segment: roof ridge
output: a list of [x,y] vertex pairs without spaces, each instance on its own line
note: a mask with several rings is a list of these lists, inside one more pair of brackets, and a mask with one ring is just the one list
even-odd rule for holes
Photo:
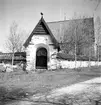
[[64,22],[68,21],[79,20],[88,19],[92,19],[94,17],[86,17],[88,18],[83,18],[73,19],[63,20],[57,21],[45,22],[48,23],[53,23]]

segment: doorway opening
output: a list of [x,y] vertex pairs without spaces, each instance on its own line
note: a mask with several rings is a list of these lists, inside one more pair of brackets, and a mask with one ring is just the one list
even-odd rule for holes
[[47,69],[47,49],[42,47],[40,48],[38,48],[36,52],[36,69]]

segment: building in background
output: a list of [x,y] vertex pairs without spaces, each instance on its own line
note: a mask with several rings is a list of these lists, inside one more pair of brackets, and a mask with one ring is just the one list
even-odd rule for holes
[[[81,55],[88,55],[89,51],[89,49],[92,49],[92,55],[94,55],[94,44],[95,40],[94,31],[94,25],[93,18],[78,19],[72,20],[68,20],[52,22],[48,22],[46,23],[42,14],[42,16],[38,23],[24,44],[24,46],[26,49],[26,56],[27,70],[44,69],[52,69],[53,67],[52,68],[53,64],[55,69],[56,69],[57,63],[57,53],[61,50],[69,54],[71,51],[73,55],[74,50],[71,46],[68,51],[64,51],[70,47],[68,46],[70,43],[68,44],[66,41],[70,38],[74,39],[73,35],[75,34],[73,30],[75,26],[78,27],[76,31],[76,35],[79,35],[78,40],[81,40],[77,43],[81,43],[78,45],[82,45],[80,48],[80,52],[78,48],[78,53],[79,51]],[[66,43],[66,47],[65,45]],[[71,37],[68,37],[69,36]],[[80,37],[81,36],[83,37]]]

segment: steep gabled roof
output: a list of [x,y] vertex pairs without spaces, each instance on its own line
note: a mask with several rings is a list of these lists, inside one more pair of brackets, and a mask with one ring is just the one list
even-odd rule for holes
[[44,19],[43,16],[42,16],[38,23],[28,38],[24,44],[25,47],[27,47],[29,43],[30,42],[33,35],[50,35],[53,43],[56,48],[59,48],[59,45],[57,41],[53,35],[47,24]]

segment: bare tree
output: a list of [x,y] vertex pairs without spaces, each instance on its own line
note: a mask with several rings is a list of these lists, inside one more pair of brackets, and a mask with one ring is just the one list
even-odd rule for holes
[[99,51],[100,53],[99,46],[100,42],[101,30],[101,20],[99,16],[97,16],[96,21],[96,30],[97,42],[97,60],[99,63],[99,58],[100,54]]
[[90,2],[95,1],[96,3],[96,4],[94,8],[94,11],[96,11],[99,6],[101,2],[101,0],[83,0],[86,1],[92,1]]
[[23,44],[25,40],[24,35],[26,36],[25,32],[23,31],[19,32],[18,27],[18,25],[15,21],[11,24],[10,29],[10,33],[7,40],[6,45],[7,49],[8,47],[9,52],[13,53],[12,54],[12,66],[14,63],[14,53],[16,52],[20,52],[24,51],[24,49]]
[[74,47],[75,51],[74,49],[75,53],[75,69],[76,67],[77,55],[77,43],[78,45],[77,40],[77,33],[78,25],[76,21],[74,19],[73,24],[74,28],[72,28],[73,33],[72,36],[74,33]]
[[75,60],[75,69],[76,67],[77,55],[80,54],[79,48],[80,50],[79,45],[80,47],[79,39],[82,38],[78,35],[79,27],[79,23],[75,18],[73,21],[72,19],[70,23],[69,26],[70,24],[68,31],[67,29],[64,33],[64,40],[63,38],[64,44],[66,48],[65,50],[67,50],[67,52],[72,51],[74,52]]
[[[14,63],[14,54],[16,50],[17,40],[18,42],[17,37],[17,31],[18,25],[14,22],[13,22],[10,28],[10,34],[7,41],[6,45],[10,52],[12,52],[12,67]],[[13,70],[13,67],[12,68]]]
[[26,35],[25,31],[19,31],[18,28],[18,24],[15,22],[13,22],[10,27],[10,33],[8,37],[8,39],[6,45],[9,51],[12,52],[22,52],[23,50],[23,44],[27,35]]
[[84,47],[87,47],[88,49],[89,65],[88,66],[90,67],[91,56],[92,58],[94,54],[92,54],[92,48],[94,50],[92,46],[94,46],[95,39],[94,30],[94,22],[93,18],[89,19],[85,19],[87,18],[83,19],[83,29],[84,41],[85,39],[84,43]]
[[92,18],[88,19],[89,18],[86,18],[82,19],[75,19],[71,20],[69,24],[69,28],[64,32],[64,39],[63,37],[64,46],[63,46],[67,52],[72,51],[70,50],[74,51],[75,59],[75,68],[76,66],[77,57],[80,55],[84,55],[83,48],[87,48],[90,49],[89,51],[88,49],[89,53],[88,51],[89,56],[89,60],[90,62],[91,50],[90,47],[91,49],[91,47],[94,42],[94,37],[95,39],[94,34],[94,27],[93,20]]

